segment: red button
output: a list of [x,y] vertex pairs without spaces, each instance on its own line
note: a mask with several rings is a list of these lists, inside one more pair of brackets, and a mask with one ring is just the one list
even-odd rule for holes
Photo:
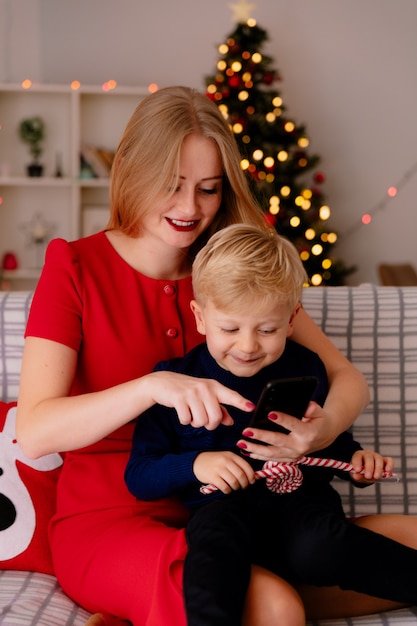
[[163,287],[164,294],[168,296],[171,296],[175,294],[175,287],[172,285],[168,284]]
[[166,331],[166,335],[171,338],[176,338],[178,335],[178,331],[176,328],[172,327]]

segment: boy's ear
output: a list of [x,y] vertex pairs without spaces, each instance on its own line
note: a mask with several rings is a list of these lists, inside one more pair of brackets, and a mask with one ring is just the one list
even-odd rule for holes
[[291,315],[288,326],[287,334],[287,338],[291,336],[293,332],[293,330],[295,319],[298,313],[301,308],[301,303],[298,303],[294,309]]
[[205,325],[203,314],[200,306],[195,300],[191,300],[190,305],[191,309],[195,317],[197,330],[200,334],[204,335],[206,334]]

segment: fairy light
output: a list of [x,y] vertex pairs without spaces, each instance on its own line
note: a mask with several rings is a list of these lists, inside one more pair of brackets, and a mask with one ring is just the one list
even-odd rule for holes
[[28,79],[26,79],[22,81],[21,85],[23,89],[27,89],[31,88],[32,84],[32,81]]
[[319,215],[320,219],[324,221],[330,218],[331,213],[330,208],[326,205],[324,205],[320,207],[319,211]]
[[309,139],[306,137],[300,137],[297,142],[297,143],[300,148],[307,148],[309,145]]
[[252,54],[252,61],[257,64],[261,63],[263,58],[261,54],[258,52],[254,52],[256,53]]
[[272,215],[276,215],[279,213],[280,209],[280,200],[278,196],[274,195],[272,197],[271,195],[269,202],[270,202],[269,211]]
[[314,274],[311,278],[311,284],[314,286],[318,286],[322,283],[323,277],[319,274]]
[[289,121],[288,121],[284,124],[284,128],[286,132],[290,133],[294,131],[295,129],[295,125],[293,122]]
[[262,150],[258,149],[254,151],[252,156],[255,161],[259,161],[263,158],[264,154]]
[[227,119],[229,114],[228,108],[226,104],[220,104],[218,107],[219,110],[225,119]]
[[114,80],[109,80],[102,84],[102,90],[106,92],[111,91],[115,89],[117,85],[117,82]]
[[247,91],[243,90],[241,91],[240,91],[238,95],[238,99],[243,102],[247,100],[249,98],[249,94]]
[[291,226],[291,227],[296,228],[300,225],[301,221],[299,217],[297,216],[292,216],[289,222]]
[[313,255],[318,256],[322,254],[323,253],[323,249],[322,245],[317,243],[312,246],[311,251]]
[[71,89],[75,91],[80,89],[81,85],[80,81],[76,80],[75,80],[71,82],[70,87]]
[[374,216],[385,208],[390,201],[392,199],[396,197],[401,189],[406,185],[417,172],[417,162],[408,170],[407,170],[400,180],[394,185],[388,187],[386,194],[378,203],[376,203],[372,209],[362,215],[358,224],[351,225],[353,226],[345,231],[341,237],[345,238],[353,233],[362,225],[366,226],[370,224]]

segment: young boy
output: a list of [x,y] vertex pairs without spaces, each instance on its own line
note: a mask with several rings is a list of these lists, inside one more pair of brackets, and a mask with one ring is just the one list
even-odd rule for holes
[[[125,475],[128,488],[138,499],[151,500],[176,494],[193,512],[186,531],[189,550],[184,567],[184,594],[189,626],[240,626],[244,601],[252,564],[263,566],[294,584],[335,585],[401,601],[405,593],[383,572],[361,572],[357,559],[372,559],[383,551],[394,550],[392,559],[401,559],[400,550],[410,550],[356,526],[345,519],[339,495],[329,484],[335,474],[358,483],[370,484],[361,474],[319,467],[300,467],[304,480],[298,490],[285,494],[275,494],[254,474],[263,464],[246,455],[242,432],[248,434],[248,414],[228,407],[235,423],[212,430],[180,424],[175,410],[156,405],[139,417],[136,427],[131,455]],[[293,245],[273,232],[244,225],[233,225],[218,232],[198,254],[193,265],[193,284],[195,299],[191,303],[198,330],[207,339],[183,358],[161,363],[156,367],[195,376],[216,379],[256,403],[265,384],[272,379],[312,375],[319,381],[312,400],[323,405],[327,392],[327,378],[324,365],[316,354],[289,339],[298,310],[306,277],[301,261]],[[363,467],[372,479],[392,470],[392,459],[361,448],[346,431],[329,447],[312,455],[350,462],[357,468]],[[204,496],[199,488],[208,482],[218,489]],[[417,590],[408,592],[417,600]]]

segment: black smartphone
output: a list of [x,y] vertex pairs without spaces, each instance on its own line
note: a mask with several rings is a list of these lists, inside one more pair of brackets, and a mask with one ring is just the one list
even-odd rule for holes
[[288,430],[268,419],[268,414],[272,411],[279,411],[301,419],[304,415],[318,382],[317,378],[313,376],[298,377],[272,380],[266,384],[260,397],[250,422],[249,425],[258,428],[288,434]]

